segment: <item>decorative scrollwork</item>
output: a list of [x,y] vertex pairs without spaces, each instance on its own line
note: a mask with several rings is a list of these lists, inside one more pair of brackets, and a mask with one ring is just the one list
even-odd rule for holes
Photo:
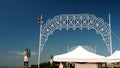
[[94,29],[97,33],[101,35],[103,40],[105,43],[108,49],[109,52],[110,50],[110,33],[111,35],[110,31],[111,33],[110,29],[110,25],[103,20],[102,18],[98,18],[94,15],[90,14],[60,14],[62,15],[58,15],[52,18],[53,19],[48,19],[46,23],[43,25],[42,29],[41,46],[41,50],[43,50],[43,48],[45,44],[45,43],[48,39],[49,35],[53,34],[54,31],[58,29],[61,30],[64,28],[67,30],[69,30],[71,27],[74,31],[77,27],[78,28],[81,30],[84,28],[85,28],[89,30],[90,29]]

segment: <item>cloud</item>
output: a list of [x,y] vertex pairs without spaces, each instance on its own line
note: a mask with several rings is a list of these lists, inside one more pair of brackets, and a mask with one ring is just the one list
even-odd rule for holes
[[9,51],[9,53],[13,54],[17,54],[17,55],[21,56],[25,55],[25,51]]
[[[9,51],[9,53],[14,54],[16,54],[18,56],[24,56],[26,54],[25,51]],[[37,54],[37,52],[33,52],[35,51],[31,52],[31,56],[36,56]]]
[[37,54],[37,52],[31,52],[31,56],[36,56]]
[[9,53],[15,53],[15,51],[9,51]]
[[15,52],[17,53],[17,55],[21,56],[25,55],[25,51],[21,52],[19,51]]

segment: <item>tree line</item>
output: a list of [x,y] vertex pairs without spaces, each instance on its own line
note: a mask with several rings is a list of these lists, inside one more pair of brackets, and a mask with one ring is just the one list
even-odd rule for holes
[[[59,64],[57,63],[55,63],[51,65],[50,62],[44,62],[40,64],[40,68],[58,68],[59,66]],[[36,64],[32,65],[31,64],[31,68],[38,68],[38,65],[34,65]]]

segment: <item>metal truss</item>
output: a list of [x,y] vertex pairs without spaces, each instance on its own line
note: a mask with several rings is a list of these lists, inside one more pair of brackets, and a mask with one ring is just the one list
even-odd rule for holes
[[54,31],[58,29],[58,30],[62,30],[63,28],[67,30],[69,30],[71,28],[74,30],[78,28],[81,30],[85,28],[89,30],[92,29],[93,29],[97,32],[96,33],[101,35],[103,40],[104,41],[107,48],[110,53],[111,46],[110,45],[110,38],[111,32],[110,25],[107,23],[101,18],[99,18],[92,14],[60,14],[62,15],[58,15],[52,18],[53,19],[48,19],[46,23],[44,24],[42,28],[41,39],[41,47],[40,45],[41,49],[40,50],[42,51],[45,44],[48,39],[48,37],[54,33]]
[[[86,45],[85,45],[81,47],[83,47],[83,48],[90,52],[95,53],[96,53],[96,48],[91,47]],[[69,49],[68,50],[67,52],[69,52],[77,48],[79,46],[74,46]]]

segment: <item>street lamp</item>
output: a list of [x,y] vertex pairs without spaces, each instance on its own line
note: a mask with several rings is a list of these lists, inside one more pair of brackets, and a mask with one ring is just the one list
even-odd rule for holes
[[39,43],[39,47],[38,60],[38,68],[40,67],[39,63],[40,65],[40,55],[41,49],[40,51],[41,47],[41,40],[42,28],[42,23],[43,23],[42,19],[42,15],[40,16],[38,16],[38,22],[40,25],[40,30]]
[[31,55],[30,49],[28,48],[26,48],[25,51],[26,55],[24,57],[24,68],[28,68],[29,64],[29,59]]

